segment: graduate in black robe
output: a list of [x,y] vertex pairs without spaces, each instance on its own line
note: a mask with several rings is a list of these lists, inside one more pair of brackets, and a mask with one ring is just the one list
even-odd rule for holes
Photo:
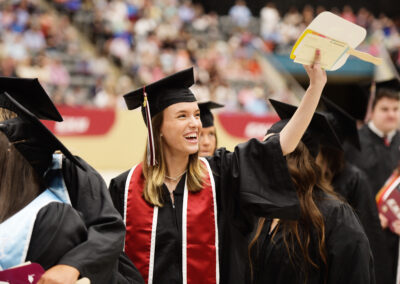
[[[368,238],[374,257],[375,268],[377,279],[384,279],[384,270],[385,261],[383,252],[384,248],[383,241],[383,236],[375,200],[367,177],[360,169],[344,159],[344,152],[340,149],[336,149],[326,145],[322,145],[317,159],[317,163],[322,169],[327,180],[331,182],[335,192],[339,193],[349,204],[354,210],[359,218]],[[356,120],[338,106],[322,95],[322,101],[326,109],[326,116],[333,128],[342,145],[348,143],[353,146],[355,151],[361,151],[357,128]]]
[[[7,94],[2,94],[3,101],[7,101],[13,108],[18,117],[5,120],[0,123],[1,142],[1,172],[0,195],[2,207],[0,213],[1,237],[8,240],[1,244],[3,254],[0,261],[5,268],[9,268],[12,264],[19,265],[18,261],[30,261],[38,263],[47,269],[63,262],[63,258],[87,240],[88,231],[79,213],[68,204],[68,199],[60,178],[57,183],[52,183],[47,186],[41,177],[48,168],[37,160],[37,155],[47,154],[34,146],[39,142],[46,143],[48,153],[58,150],[62,151],[78,167],[83,167],[53,134],[32,114]],[[51,169],[56,171],[56,165]],[[12,229],[17,226],[17,230]]]
[[[246,214],[245,208],[263,216],[272,216],[295,219],[298,213],[298,203],[290,179],[286,178],[288,174],[285,161],[280,148],[278,136],[273,136],[263,143],[253,139],[246,143],[238,145],[234,152],[230,152],[223,148],[218,149],[214,156],[207,158],[214,174],[217,193],[219,237],[220,241],[220,283],[243,283],[245,272],[245,265],[233,265],[246,261],[246,239],[236,232],[240,231],[243,235],[250,233],[252,229],[252,219]],[[163,185],[164,206],[159,208],[157,230],[155,260],[155,270],[154,283],[182,283],[182,277],[180,272],[182,265],[181,255],[182,215],[183,190],[185,182],[185,175],[180,180],[174,192],[174,203],[173,205],[167,187]],[[112,180],[110,184],[110,192],[115,205],[119,212],[123,215],[125,186],[129,170]],[[240,270],[230,271],[231,267],[235,267]],[[238,247],[243,249],[238,251]]]
[[202,124],[202,130],[200,131],[199,146],[199,156],[202,157],[210,156],[214,155],[216,148],[217,150],[218,144],[217,133],[216,128],[214,124],[214,117],[210,109],[221,108],[223,107],[223,105],[216,103],[212,101],[208,101],[206,102],[198,103],[200,111],[200,117]]
[[[345,158],[365,172],[369,182],[372,195],[376,195],[393,172],[398,166],[400,159],[400,133],[397,129],[399,121],[398,106],[400,100],[399,95],[400,85],[397,80],[391,80],[388,82],[377,83],[377,88],[376,95],[373,101],[372,106],[371,120],[358,131],[361,147],[361,151],[357,151],[353,145],[347,144],[345,148]],[[382,248],[383,260],[376,264],[377,270],[377,283],[391,284],[396,282],[398,267],[398,262],[399,236],[385,228],[383,232],[383,250]],[[386,89],[389,85],[390,89]]]
[[[320,68],[318,63],[311,67],[306,67],[314,86],[308,89],[301,107],[290,125],[281,136],[276,135],[262,142],[253,139],[236,147],[233,153],[223,148],[216,151],[214,156],[206,158],[215,181],[217,212],[217,223],[219,239],[217,250],[219,255],[219,275],[220,283],[245,283],[246,237],[253,227],[254,219],[250,212],[258,216],[268,216],[286,219],[294,219],[298,217],[298,201],[289,177],[284,156],[295,147],[312,116],[326,80],[325,74]],[[168,147],[166,151],[172,148],[176,154],[172,159],[177,160],[179,155],[187,159],[186,152],[190,152],[190,157],[197,157],[191,163],[197,163],[198,143],[190,143],[191,138],[196,140],[199,128],[198,108],[193,95],[188,88],[194,83],[193,70],[187,69],[124,96],[129,109],[134,109],[141,106],[149,132],[149,140],[146,160],[140,165],[144,170],[137,176],[144,176],[143,171],[150,169],[156,171],[159,164],[154,163],[155,156],[160,164],[163,160],[158,151],[164,144],[157,142],[161,139],[174,139],[174,143],[166,141]],[[190,172],[175,173],[176,177],[169,173],[174,168],[168,168],[164,181],[160,187],[162,206],[158,206],[157,223],[152,225],[155,234],[154,262],[149,265],[154,271],[146,281],[157,283],[183,283],[182,255],[182,217],[183,213],[182,196],[185,180],[189,178]],[[137,190],[142,189],[131,188],[131,177],[135,167],[130,172],[126,172],[113,179],[110,184],[110,192],[115,205],[128,224],[130,218],[135,218],[134,211],[129,216],[127,198]],[[165,137],[176,132],[178,128],[186,123],[193,132],[188,132],[176,134],[174,138]],[[148,193],[139,191],[141,199],[137,206],[142,203],[143,196]],[[165,125],[159,125],[160,117],[162,113]],[[150,113],[153,122],[159,126],[153,128],[150,122]],[[205,283],[203,279],[197,279],[198,283]],[[172,180],[176,185],[170,190]],[[139,230],[140,234],[149,229]],[[183,170],[191,167],[183,165]],[[147,197],[147,207],[151,203]],[[164,160],[172,158],[165,155]],[[155,142],[155,151],[151,146]],[[144,269],[144,274],[151,269]],[[173,110],[183,109],[175,113]],[[125,249],[129,248],[128,242]],[[132,204],[133,210],[136,204]]]
[[[251,264],[249,270],[249,283],[364,283],[375,283],[372,255],[367,238],[358,219],[349,205],[336,197],[323,177],[314,159],[318,152],[318,144],[325,139],[329,139],[331,143],[336,139],[335,135],[323,115],[316,113],[302,139],[305,144],[300,144],[295,152],[287,156],[290,171],[298,192],[302,210],[300,219],[292,223],[285,220],[260,219],[255,235],[250,246]],[[274,101],[273,106],[283,120],[273,125],[268,133],[278,133],[287,124],[287,118],[293,114],[295,107]],[[340,141],[336,140],[336,147],[340,146]]]
[[[115,280],[119,277],[116,266],[123,265],[128,280],[137,273],[127,268],[133,267],[127,258],[121,253],[123,244],[124,226],[120,216],[113,206],[106,184],[98,172],[79,157],[71,155],[62,157],[62,173],[73,207],[80,212],[88,232],[88,237],[78,248],[70,252],[63,260],[65,265],[71,266],[79,270],[81,275],[85,275],[95,282],[124,283],[124,280]],[[24,79],[0,77],[0,87],[22,105],[29,109],[37,118],[58,121],[63,121],[61,116],[39,83],[37,79]],[[44,183],[51,183],[54,172],[48,169],[52,163],[52,154],[47,143],[36,138],[29,154],[36,163],[36,168],[40,168],[44,176]],[[2,94],[0,98],[3,119],[10,118],[11,111],[18,112],[14,105]],[[26,94],[28,89],[30,93]],[[120,260],[118,265],[118,256]]]

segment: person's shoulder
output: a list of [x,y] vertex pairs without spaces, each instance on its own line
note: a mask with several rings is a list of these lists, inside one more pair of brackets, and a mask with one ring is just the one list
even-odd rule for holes
[[124,188],[130,172],[131,172],[132,168],[128,170],[127,170],[124,172],[111,179],[110,186],[111,187],[113,187]]
[[346,218],[348,217],[353,218],[354,214],[353,208],[345,201],[341,199],[333,194],[326,193],[322,193],[320,197],[317,202],[317,205],[326,220],[337,220],[337,218],[342,217]]
[[362,239],[366,238],[364,231],[359,220],[352,207],[348,203],[326,193],[326,196],[320,200],[319,199],[318,206],[324,217],[326,230],[327,230],[327,235],[334,233],[338,230],[342,230],[343,233],[348,233],[353,235],[355,239]]
[[83,168],[83,169],[80,167],[70,159],[67,157],[63,155],[63,168],[72,169],[76,169],[74,170],[80,171],[93,172],[97,173],[97,171],[87,162],[82,158],[80,156],[74,155],[74,158],[80,163]]
[[360,168],[353,164],[349,162],[346,162],[343,171],[348,176],[352,178],[357,180],[366,178],[366,175]]
[[341,200],[335,196],[327,193],[321,193],[318,199],[317,204],[321,212],[326,219],[337,211],[347,206],[347,203]]
[[59,225],[60,218],[67,216],[74,216],[77,220],[81,220],[81,216],[79,214],[70,204],[59,202],[53,201],[55,202],[51,202],[44,206],[38,211],[37,215],[36,220],[46,224],[46,226],[54,227]]
[[375,133],[369,128],[368,124],[364,124],[358,131],[360,139],[360,142],[362,142],[363,138],[362,140],[362,136],[364,138],[372,135]]

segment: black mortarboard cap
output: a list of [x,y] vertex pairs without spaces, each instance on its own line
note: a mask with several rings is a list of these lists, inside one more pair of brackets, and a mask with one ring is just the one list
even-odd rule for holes
[[324,104],[329,115],[326,116],[328,120],[333,128],[337,136],[340,140],[342,144],[346,141],[350,143],[355,147],[360,150],[361,149],[357,127],[356,120],[340,107],[332,102],[327,97],[322,96],[321,99]]
[[184,102],[195,102],[196,98],[189,88],[194,84],[194,74],[193,67],[191,67],[164,78],[160,80],[124,95],[125,101],[129,110],[135,109],[141,107],[143,117],[146,123],[148,131],[148,155],[147,160],[148,164],[153,166],[157,163],[155,159],[155,149],[152,125],[151,120],[154,116],[161,112],[166,108],[174,104]]
[[207,102],[198,103],[198,104],[200,111],[200,118],[202,123],[202,127],[205,128],[209,127],[214,126],[214,118],[212,112],[211,114],[211,109],[220,108],[224,106],[224,105],[216,103],[211,101],[207,101]]
[[393,78],[393,79],[382,81],[380,81],[376,82],[376,89],[388,89],[396,91],[400,91],[400,80],[396,78]]
[[[301,140],[306,146],[310,152],[313,157],[317,157],[319,150],[319,145],[321,144],[337,148],[342,150],[341,144],[335,133],[325,116],[321,113],[315,112],[309,125]],[[298,107],[288,104],[271,99],[269,101],[274,108],[278,115],[282,120],[271,126],[267,133],[278,133],[282,130],[289,120],[293,115]]]
[[0,77],[0,107],[2,107],[15,112],[13,104],[10,104],[9,100],[2,95],[5,91],[19,103],[40,119],[59,121],[63,121],[62,117],[53,103],[37,79],[20,78]]
[[194,84],[194,78],[193,67],[192,67],[176,73],[146,86],[124,95],[125,101],[129,110],[135,109],[141,106],[143,109],[144,99],[144,92],[146,92],[148,101],[150,108],[151,117],[153,117],[172,104],[183,102],[193,102],[197,100],[189,88]]
[[361,82],[354,83],[332,84],[328,84],[324,90],[324,96],[328,98],[333,102],[344,110],[353,117],[358,120],[364,120],[368,107],[368,103],[370,94],[369,85],[370,81],[363,81]]
[[84,168],[81,164],[70,152],[39,120],[39,119],[7,93],[5,93],[0,96],[8,100],[8,104],[12,106],[18,116],[18,117],[4,121],[0,123],[0,130],[6,135],[8,139],[33,167],[37,173],[39,177],[43,177],[45,172],[51,164],[54,151],[59,150],[69,159],[84,170]]

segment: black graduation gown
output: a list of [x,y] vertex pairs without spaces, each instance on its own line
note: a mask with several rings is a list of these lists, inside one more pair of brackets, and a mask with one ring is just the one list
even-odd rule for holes
[[[72,266],[78,269],[81,275],[88,278],[94,283],[125,283],[121,280],[117,280],[119,276],[117,271],[118,259],[122,250],[123,246],[125,230],[121,217],[113,205],[106,185],[103,179],[93,168],[80,158],[76,157],[85,168],[85,172],[64,156],[63,160],[62,172],[72,205],[80,214],[88,231],[87,239],[66,254],[58,264],[63,264]],[[52,178],[51,170],[45,178]]]
[[[397,166],[400,159],[400,133],[397,131],[391,142],[389,147],[385,145],[383,139],[377,135],[365,124],[359,131],[361,147],[361,153],[350,145],[346,145],[345,150],[345,155],[346,159],[354,164],[365,172],[371,185],[372,194],[375,196],[392,173]],[[388,229],[383,230],[384,246],[382,250],[384,263],[376,263],[377,283],[381,284],[394,284],[396,279],[399,243],[399,237]]]
[[35,221],[27,254],[26,261],[38,263],[46,270],[59,263],[63,263],[63,259],[68,253],[68,252],[87,240],[87,229],[79,213],[69,205],[57,202],[52,202],[40,209],[38,213]]
[[374,258],[374,265],[377,277],[384,274],[385,259],[383,239],[383,235],[381,227],[375,200],[367,178],[363,172],[355,166],[346,162],[344,169],[333,178],[332,184],[336,192],[340,194],[349,204],[352,207],[359,218],[361,223],[368,238]]
[[[213,173],[216,186],[219,239],[220,283],[241,284],[245,282],[245,277],[247,254],[247,236],[253,229],[253,215],[247,214],[247,211],[260,216],[266,216],[297,219],[299,211],[297,195],[290,178],[285,159],[282,154],[278,134],[263,142],[253,139],[236,147],[234,152],[229,152],[223,148],[217,150],[214,156],[207,158]],[[166,200],[163,207],[159,208],[156,240],[154,272],[154,283],[182,283],[182,261],[181,257],[182,247],[181,241],[182,229],[182,205],[183,199],[184,177],[182,177],[174,192],[174,198],[175,202],[173,206],[166,187],[163,188],[164,194]],[[122,216],[124,208],[124,192],[128,171],[110,181],[110,191],[115,205]]]
[[375,196],[393,172],[400,160],[400,133],[397,131],[391,142],[390,146],[386,146],[382,138],[377,135],[365,124],[359,131],[359,135],[361,146],[361,151],[357,151],[354,147],[348,144],[345,145],[345,156],[346,160],[354,164],[366,173],[371,184],[371,188],[373,192],[373,196]]
[[[252,250],[252,261],[254,272],[254,278],[252,282],[253,284],[269,283],[273,284],[280,283],[285,284],[290,283],[307,284],[323,284],[326,279],[326,284],[351,283],[357,283],[362,284],[375,283],[372,255],[369,246],[368,240],[358,220],[350,206],[340,201],[330,198],[316,202],[324,218],[326,237],[325,241],[328,267],[325,267],[322,261],[318,255],[318,244],[316,236],[312,234],[309,250],[309,254],[312,259],[321,269],[317,269],[303,260],[301,262],[303,265],[307,265],[308,270],[307,282],[303,270],[298,265],[294,266],[289,258],[283,239],[283,231],[281,227],[276,227],[276,233],[272,241],[269,233],[271,222],[270,220],[265,223],[262,233]],[[295,243],[295,252],[302,257],[299,246]],[[300,261],[293,260],[295,264]]]

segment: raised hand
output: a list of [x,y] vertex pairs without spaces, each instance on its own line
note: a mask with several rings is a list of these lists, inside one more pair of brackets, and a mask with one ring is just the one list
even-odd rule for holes
[[327,76],[325,70],[322,69],[320,65],[321,55],[320,51],[318,48],[315,53],[315,58],[313,64],[309,66],[305,65],[303,65],[307,73],[310,80],[310,85],[311,89],[312,87],[323,88],[325,85],[327,81]]

